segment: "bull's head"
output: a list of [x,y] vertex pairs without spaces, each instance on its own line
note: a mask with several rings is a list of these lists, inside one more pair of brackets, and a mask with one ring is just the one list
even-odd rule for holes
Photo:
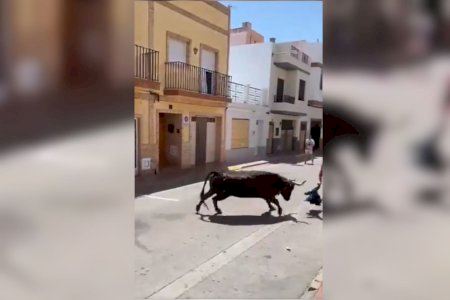
[[290,200],[291,194],[295,186],[301,186],[307,182],[305,181],[304,181],[300,184],[296,183],[295,180],[288,180],[290,181],[285,181],[285,183],[280,192],[285,200],[288,201]]

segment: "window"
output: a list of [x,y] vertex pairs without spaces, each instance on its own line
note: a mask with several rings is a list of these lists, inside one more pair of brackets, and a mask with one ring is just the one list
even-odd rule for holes
[[180,62],[187,63],[187,49],[188,43],[184,41],[177,39],[173,38],[169,38],[168,41],[168,56],[167,61],[170,62]]
[[304,80],[300,80],[299,85],[299,89],[298,100],[304,101],[305,99],[305,92],[306,82]]
[[299,58],[299,53],[300,53],[299,49],[291,45],[291,56],[297,59]]
[[249,120],[247,119],[232,119],[232,142],[231,149],[248,148],[249,146]]
[[302,62],[306,64],[309,64],[309,56],[304,53],[302,53]]

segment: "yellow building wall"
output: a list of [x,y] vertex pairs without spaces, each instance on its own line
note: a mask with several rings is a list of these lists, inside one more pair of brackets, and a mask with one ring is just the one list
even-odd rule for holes
[[215,8],[205,3],[202,3],[198,1],[176,1],[174,4],[183,9],[193,14],[200,16],[211,23],[216,25],[228,31],[228,19],[224,13],[219,11]]
[[134,35],[135,44],[145,47],[150,47],[149,36],[149,1],[134,1],[134,20],[135,24]]
[[[189,64],[200,67],[200,43],[218,50],[217,71],[226,74],[228,70],[228,44],[229,16],[206,3],[198,1],[170,1],[168,5],[173,5],[185,11],[187,15],[191,14],[207,22],[196,20],[168,7],[164,4],[156,1],[148,5],[145,1],[135,1],[135,43],[159,51],[159,76],[161,85],[158,93],[160,94],[159,101],[155,101],[154,96],[149,96],[148,91],[135,88],[135,115],[139,120],[140,158],[149,157],[157,164],[159,163],[159,113],[180,113],[182,117],[189,116],[189,123],[192,116],[203,116],[221,118],[217,122],[220,134],[220,147],[218,160],[224,161],[225,157],[225,114],[227,103],[215,100],[202,100],[198,98],[183,96],[164,96],[164,74],[167,49],[167,32],[175,33],[191,40],[189,52]],[[192,145],[196,141],[192,137],[189,125],[182,125],[182,167],[188,167],[192,165],[190,160]],[[152,41],[149,41],[149,20],[149,5],[153,6],[153,19],[150,23],[153,24]],[[210,26],[208,22],[221,28],[221,33]],[[194,48],[199,49],[195,55]],[[173,109],[168,109],[171,104]]]
[[[191,40],[189,52],[189,64],[196,66],[200,66],[200,44],[205,44],[218,50],[218,67],[216,71],[226,74],[228,63],[228,36],[177,12],[155,1],[154,10],[155,8],[154,23],[155,28],[154,35],[154,49],[159,51],[160,63],[160,76],[162,83],[161,88],[164,89],[164,71],[167,53],[167,31],[178,34]],[[193,1],[193,3],[185,3],[191,1],[177,1],[170,3],[183,8],[188,8],[199,17],[203,19],[209,19],[215,25],[225,22],[227,23],[221,28],[228,31],[228,16],[205,3],[197,1]],[[194,48],[198,49],[197,54],[194,54]],[[218,21],[213,22],[214,19]]]
[[[155,101],[155,99],[150,99],[144,94],[139,94],[135,98],[135,115],[139,120],[139,135],[140,145],[139,154],[140,158],[147,157],[151,157],[156,166],[159,162],[159,113],[167,113],[180,114],[183,119],[186,115],[189,119],[189,123],[182,125],[181,133],[182,135],[182,148],[181,167],[191,167],[190,159],[192,146],[196,141],[192,137],[189,125],[193,116],[203,116],[221,118],[220,127],[220,136],[216,137],[220,139],[220,153],[216,160],[224,161],[225,157],[225,104],[215,107],[185,103],[190,101],[193,102],[198,100],[183,96],[169,96],[174,101]],[[172,110],[168,107],[172,104]],[[160,100],[163,100],[163,95]]]

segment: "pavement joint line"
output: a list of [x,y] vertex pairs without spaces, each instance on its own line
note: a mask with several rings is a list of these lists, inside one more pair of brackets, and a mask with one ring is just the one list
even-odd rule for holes
[[149,296],[145,299],[176,299],[187,291],[195,286],[232,261],[237,257],[252,247],[279,228],[289,222],[282,222],[275,224],[265,226],[253,232],[246,237],[236,242],[232,245],[224,250],[221,251],[210,259],[184,274]]

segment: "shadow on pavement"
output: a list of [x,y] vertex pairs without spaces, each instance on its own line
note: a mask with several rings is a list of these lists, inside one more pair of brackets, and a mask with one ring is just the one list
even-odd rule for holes
[[205,222],[209,222],[218,224],[235,226],[256,225],[267,225],[290,221],[297,223],[310,224],[306,222],[299,221],[291,214],[283,215],[279,217],[277,216],[272,216],[269,211],[259,216],[255,215],[206,215],[200,214],[200,220]]
[[315,218],[323,221],[323,219],[320,215],[322,212],[322,210],[318,209],[312,209],[308,212],[307,213],[307,217],[310,218]]

